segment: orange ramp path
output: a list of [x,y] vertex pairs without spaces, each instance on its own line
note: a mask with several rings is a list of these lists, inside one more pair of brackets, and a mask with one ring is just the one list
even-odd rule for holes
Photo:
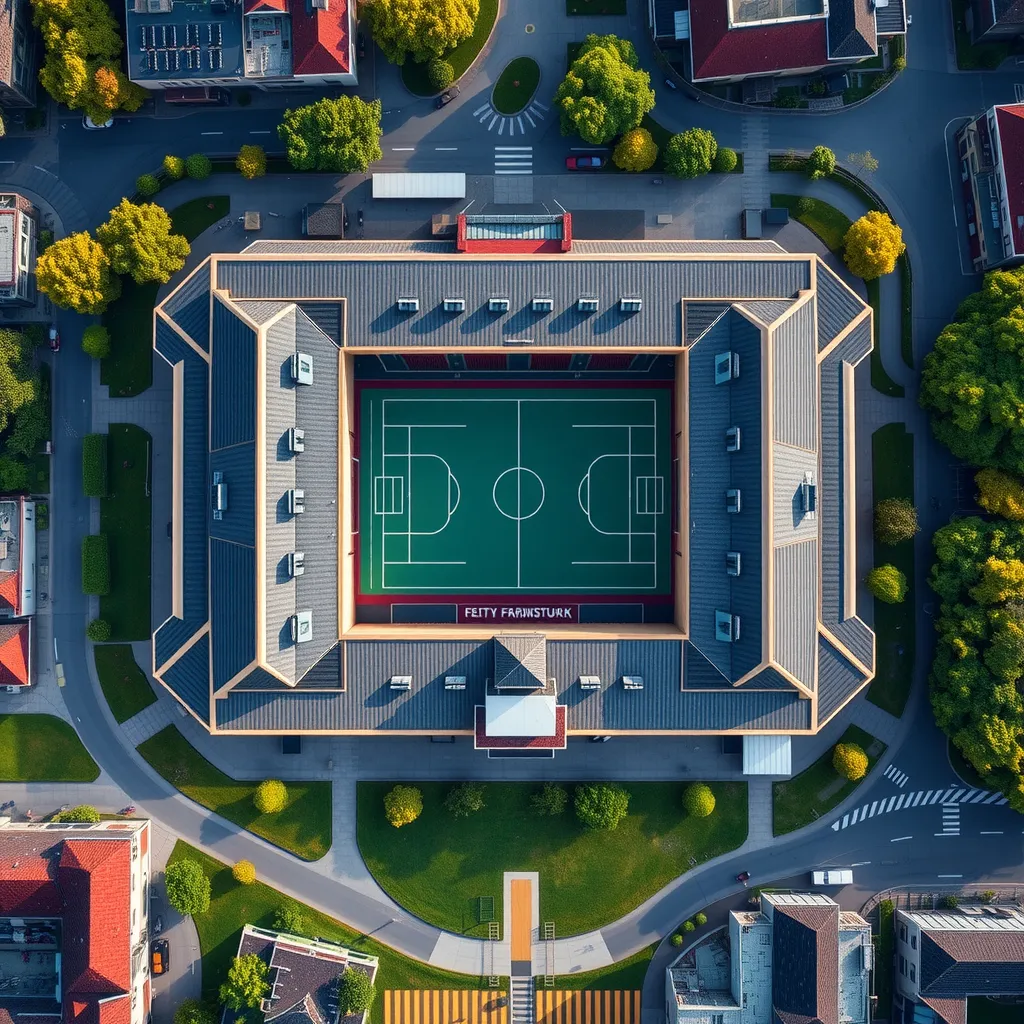
[[512,962],[532,960],[532,914],[533,910],[532,883],[531,879],[512,879],[510,884],[511,888],[511,958]]

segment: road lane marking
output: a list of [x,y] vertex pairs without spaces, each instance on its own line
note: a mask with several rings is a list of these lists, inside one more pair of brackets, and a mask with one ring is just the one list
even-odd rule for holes
[[454,152],[458,150],[458,147],[435,147],[435,151],[442,152]]
[[904,841],[912,839],[913,837],[912,835],[903,836],[891,839],[890,842],[892,843]]
[[936,876],[939,878],[961,878],[964,876],[961,874],[940,874]]
[[1000,835],[1004,834],[1003,831],[981,831],[979,835]]
[[414,152],[414,147],[392,147],[392,152]]
[[206,136],[224,135],[223,131],[210,131],[206,132],[202,132],[201,135]]
[[271,130],[250,130],[249,134],[264,135],[264,134],[268,135],[271,134]]

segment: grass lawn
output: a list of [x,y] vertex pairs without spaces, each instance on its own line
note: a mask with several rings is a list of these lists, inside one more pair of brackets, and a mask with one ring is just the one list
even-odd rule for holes
[[1009,43],[987,43],[975,45],[971,41],[970,34],[967,30],[965,20],[970,4],[970,0],[952,0],[956,54],[958,68],[962,70],[994,70],[1010,55],[1012,48]]
[[219,770],[192,747],[173,724],[138,746],[139,753],[160,775],[192,800],[253,833],[305,860],[314,861],[326,855],[332,843],[332,791],[330,782],[287,782],[288,802],[284,810],[278,814],[260,815],[252,802],[257,783],[234,780]]
[[566,0],[566,14],[570,16],[584,15],[597,15],[608,16],[623,15],[627,14],[626,0]]
[[904,361],[909,368],[914,369],[913,340],[912,279],[912,272],[908,254],[904,252],[899,258],[897,265],[901,281],[901,353]]
[[157,699],[145,675],[135,661],[131,646],[127,644],[107,644],[94,647],[96,668],[102,690],[112,713],[118,723],[123,723],[151,704]]
[[[498,13],[498,0],[480,0],[479,13],[473,33],[469,38],[444,55],[443,59],[452,65],[456,82],[462,77],[475,60],[490,36]],[[416,95],[423,96],[435,95],[438,91],[428,81],[426,71],[427,63],[417,63],[408,58],[402,68],[402,80],[407,89]]]
[[[656,942],[626,959],[599,970],[577,974],[556,976],[554,988],[558,990],[633,990],[642,989],[646,974],[659,943]],[[534,986],[540,991],[543,986],[543,977],[536,977]]]
[[487,978],[450,973],[405,957],[386,946],[346,927],[336,920],[305,905],[259,881],[247,887],[234,882],[230,867],[179,840],[172,851],[170,862],[185,859],[197,860],[211,880],[212,892],[210,910],[194,919],[198,931],[202,958],[202,997],[212,1003],[218,1003],[218,988],[225,979],[232,958],[236,955],[242,926],[247,923],[272,929],[277,911],[286,907],[297,908],[307,921],[307,934],[340,943],[348,948],[381,958],[376,983],[377,999],[369,1018],[376,1024],[383,1022],[383,992],[387,989],[478,989],[487,987]]
[[826,202],[812,197],[773,193],[770,198],[772,207],[784,207],[788,209],[791,216],[818,236],[831,252],[841,257],[843,250],[843,240],[852,223],[846,215]]
[[101,532],[107,535],[109,544],[111,585],[109,594],[100,598],[100,617],[109,622],[112,630],[111,639],[116,641],[147,640],[151,633],[151,437],[147,432],[132,424],[111,424],[109,428],[108,496],[100,499]]
[[1024,1016],[1024,1004],[1018,1003],[1014,1005],[996,1002],[984,996],[973,996],[968,998],[967,1011],[967,1024],[1019,1024]]
[[[895,605],[874,600],[874,628],[876,636],[876,676],[868,688],[867,699],[897,717],[902,715],[912,684],[916,638],[915,601],[915,560],[913,539],[893,546],[884,545],[874,540],[874,565],[893,564],[906,575],[909,588],[905,601]],[[889,423],[872,434],[873,499],[875,503],[886,498],[903,498],[914,503],[914,438],[903,423]]]
[[508,115],[516,114],[526,107],[534,95],[540,80],[540,67],[532,57],[517,57],[505,67],[494,86],[492,94],[492,105],[499,114]]
[[556,934],[564,937],[600,927],[627,913],[691,866],[690,857],[701,861],[736,848],[747,836],[747,789],[744,783],[713,783],[717,809],[709,819],[688,819],[681,807],[682,783],[629,784],[630,813],[613,832],[590,832],[581,827],[570,804],[561,816],[537,817],[529,805],[537,785],[493,782],[485,787],[485,808],[467,819],[455,819],[441,806],[449,784],[420,784],[425,807],[419,820],[396,830],[384,819],[382,799],[393,783],[360,782],[357,791],[357,841],[365,863],[380,885],[400,904],[430,923],[461,934],[486,935],[486,925],[478,924],[478,898],[494,897],[496,920],[502,917],[502,875],[505,870],[540,871],[540,919],[555,921]]
[[0,782],[92,782],[99,776],[99,769],[70,725],[57,717],[43,714],[14,714],[0,716]]
[[[128,275],[122,279],[122,295],[112,304],[102,318],[110,333],[111,355],[101,361],[101,383],[106,384],[112,397],[129,397],[139,394],[152,385],[152,360],[153,356],[152,317],[159,287],[155,282],[137,284]],[[211,196],[197,198],[169,211],[175,232],[183,234],[191,241],[229,212],[229,196]]]
[[[801,773],[787,781],[773,783],[773,797],[774,835],[784,835],[815,821],[849,796],[859,784],[845,779],[838,775],[832,765],[833,748],[829,748],[819,759]],[[869,757],[869,772],[887,748],[884,744],[856,726],[850,725],[838,742],[859,744]]]

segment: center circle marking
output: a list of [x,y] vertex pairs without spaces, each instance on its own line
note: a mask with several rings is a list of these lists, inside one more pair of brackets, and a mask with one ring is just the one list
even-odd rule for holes
[[499,513],[505,517],[515,521],[522,521],[530,518],[537,514],[545,501],[545,490],[543,482],[537,473],[530,469],[519,466],[504,471],[496,479],[492,489],[492,499]]

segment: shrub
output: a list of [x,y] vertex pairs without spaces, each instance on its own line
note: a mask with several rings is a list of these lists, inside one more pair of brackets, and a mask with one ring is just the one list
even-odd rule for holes
[[539,793],[534,793],[531,797],[531,804],[535,813],[542,816],[555,816],[564,813],[568,800],[568,794],[564,787],[552,782],[546,782]]
[[485,787],[482,783],[466,782],[452,788],[445,797],[444,806],[454,817],[467,817],[485,807],[484,798]]
[[414,821],[421,815],[423,808],[422,792],[417,788],[398,784],[386,794],[383,801],[387,820],[393,827],[399,828]]
[[867,587],[874,597],[885,603],[894,604],[901,603],[905,598],[908,591],[908,585],[904,573],[891,564],[887,564],[873,568],[867,575],[866,580]]
[[211,882],[197,861],[186,859],[169,863],[165,873],[166,896],[169,902],[180,914],[187,916],[205,913],[210,908]]
[[252,144],[246,144],[241,147],[235,162],[236,167],[245,179],[250,180],[265,175],[267,163],[266,154],[262,146]]
[[186,173],[186,169],[185,160],[180,157],[171,155],[166,155],[163,161],[163,168],[164,172],[170,180],[175,181],[182,179]]
[[156,176],[152,174],[147,173],[139,176],[136,180],[136,190],[141,197],[150,197],[156,194],[160,191],[161,185]]
[[671,944],[675,947],[680,947],[683,943],[683,935],[677,932],[672,935],[671,940]]
[[240,860],[233,865],[232,872],[233,877],[238,884],[246,885],[252,885],[256,880],[256,869],[252,862],[247,860]]
[[875,507],[874,520],[874,531],[876,539],[882,544],[893,545],[912,539],[919,530],[917,510],[911,502],[901,498],[889,498],[878,502]]
[[104,642],[109,640],[112,634],[110,623],[102,618],[96,618],[89,623],[86,631],[87,637],[90,641],[97,642]]
[[102,359],[110,356],[110,337],[107,328],[100,324],[93,324],[85,328],[82,339],[82,348],[85,353],[95,359]]
[[189,178],[200,180],[207,178],[212,171],[212,164],[208,157],[202,154],[193,154],[186,158],[185,163],[185,169]]
[[851,225],[844,238],[844,259],[850,271],[865,280],[872,280],[892,272],[899,257],[904,253],[906,248],[900,227],[887,214],[877,210],[870,210]]
[[683,806],[687,813],[693,817],[702,818],[710,816],[715,808],[716,802],[712,789],[705,783],[692,783],[684,789],[683,800]]
[[907,64],[906,57],[900,56],[893,61],[892,68],[894,73],[897,74],[901,73],[906,70]]
[[359,969],[349,966],[340,975],[338,987],[338,997],[339,1009],[342,1016],[362,1013],[370,1008],[375,998],[375,989],[368,975]]
[[997,895],[994,890],[986,890],[979,893],[979,899],[984,903],[991,903],[995,900]]
[[109,556],[107,537],[103,534],[83,536],[82,543],[82,586],[84,594],[102,596],[108,594],[110,585]]
[[283,810],[287,802],[287,789],[284,783],[275,779],[267,779],[260,783],[256,788],[254,795],[254,805],[261,814],[275,814]]
[[805,170],[811,180],[818,180],[829,176],[835,171],[836,159],[834,152],[826,146],[818,145],[811,152],[805,164]]
[[574,795],[574,804],[577,817],[588,828],[598,830],[614,830],[628,812],[629,794],[623,787],[615,783],[602,783],[585,784],[577,786]]
[[218,1024],[218,1014],[206,1003],[196,999],[187,999],[182,1002],[174,1012],[173,1024]]
[[53,816],[53,821],[63,823],[98,823],[101,819],[99,811],[94,806],[82,804],[72,807]]
[[276,910],[273,925],[275,930],[297,935],[304,935],[308,930],[308,921],[296,904],[288,904]]
[[700,128],[691,128],[684,132],[672,136],[665,147],[664,162],[666,171],[680,178],[695,178],[710,172],[717,153],[717,143],[711,131]]
[[[269,977],[269,966],[255,952],[233,958],[229,968],[226,981],[221,984],[219,991],[220,1000],[228,1008],[237,1011],[257,1008],[270,990]],[[244,1020],[244,1016],[238,1019]]]
[[693,920],[686,920],[682,926],[685,933],[692,933],[695,929],[695,924]]
[[833,760],[833,767],[839,775],[851,781],[858,781],[866,775],[869,763],[867,755],[861,747],[852,743],[839,743],[834,747]]
[[88,434],[83,437],[82,457],[83,461],[83,490],[86,497],[103,497],[107,494],[108,434]]
[[426,76],[430,85],[436,92],[440,92],[451,86],[455,79],[454,69],[451,63],[445,60],[434,58],[427,63]]
[[1019,479],[1009,474],[993,468],[984,468],[976,474],[975,481],[979,489],[978,502],[983,508],[1004,518],[1024,522],[1024,486]]
[[946,894],[939,901],[940,908],[950,910],[956,909],[959,905],[958,897],[952,894]]
[[41,254],[54,242],[54,234],[52,230],[44,229],[39,232],[37,239],[37,254]]
[[717,173],[732,173],[736,168],[738,164],[738,156],[735,150],[728,147],[719,147],[713,162],[712,167],[713,171]]
[[703,912],[698,912],[693,919],[697,927],[702,927],[707,924],[707,915]]
[[640,172],[647,170],[655,163],[658,153],[658,148],[650,132],[646,128],[638,127],[628,131],[623,135],[614,149],[612,159],[616,166],[625,171]]

